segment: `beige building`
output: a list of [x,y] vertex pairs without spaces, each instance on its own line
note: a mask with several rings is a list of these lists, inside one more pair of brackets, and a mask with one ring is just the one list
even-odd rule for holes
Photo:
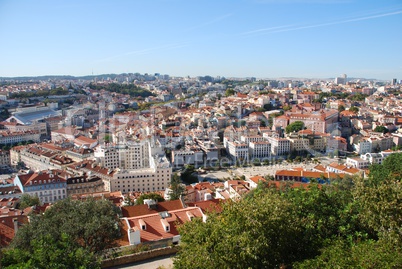
[[99,192],[103,192],[104,190],[104,183],[102,179],[96,176],[90,175],[81,175],[83,176],[68,177],[67,180],[67,192],[68,196],[78,194],[85,194]]

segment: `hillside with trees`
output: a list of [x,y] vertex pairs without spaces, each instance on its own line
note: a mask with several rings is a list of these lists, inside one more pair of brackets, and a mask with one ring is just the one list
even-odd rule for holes
[[137,86],[138,85],[132,84],[124,84],[112,83],[105,85],[98,85],[91,83],[88,85],[91,89],[96,90],[105,90],[109,92],[111,92],[130,95],[132,97],[145,97],[154,96],[154,94],[147,90]]

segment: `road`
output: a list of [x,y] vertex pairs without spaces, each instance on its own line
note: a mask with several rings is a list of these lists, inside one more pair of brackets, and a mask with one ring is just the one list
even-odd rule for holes
[[172,269],[173,267],[173,262],[172,257],[175,255],[170,255],[172,256],[166,256],[160,257],[153,259],[147,260],[140,262],[127,264],[119,266],[106,268],[109,269]]

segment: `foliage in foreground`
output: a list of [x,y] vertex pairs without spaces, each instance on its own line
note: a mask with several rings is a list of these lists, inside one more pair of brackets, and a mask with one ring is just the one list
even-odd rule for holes
[[[31,215],[30,222],[19,229],[16,236],[9,247],[3,251],[2,266],[6,268],[37,268],[94,268],[99,267],[98,256],[103,250],[114,246],[115,239],[119,238],[120,234],[120,229],[118,215],[118,210],[110,201],[89,199],[82,201],[67,199],[56,203],[40,215]],[[48,264],[53,264],[56,266],[45,266]]]
[[394,154],[387,158],[382,165],[373,165],[369,178],[353,178],[353,184],[339,180],[329,185],[320,185],[311,184],[309,189],[287,188],[278,190],[262,184],[253,192],[239,201],[225,203],[221,214],[210,214],[206,224],[199,220],[188,222],[180,227],[181,239],[181,249],[174,261],[175,268],[382,268],[402,268],[402,194],[402,154]]

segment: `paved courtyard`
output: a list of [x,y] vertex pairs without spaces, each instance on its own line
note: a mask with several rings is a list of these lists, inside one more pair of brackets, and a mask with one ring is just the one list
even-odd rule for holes
[[244,175],[248,177],[259,175],[263,176],[268,175],[275,175],[276,171],[281,170],[296,168],[303,168],[307,170],[310,170],[317,165],[316,164],[310,163],[306,164],[302,163],[294,164],[282,163],[284,164],[279,164],[263,166],[257,166],[238,168],[230,168],[226,170],[213,171],[209,171],[208,173],[200,175],[200,182],[204,179],[211,180],[211,181],[224,178],[232,178],[235,176],[239,176]]

